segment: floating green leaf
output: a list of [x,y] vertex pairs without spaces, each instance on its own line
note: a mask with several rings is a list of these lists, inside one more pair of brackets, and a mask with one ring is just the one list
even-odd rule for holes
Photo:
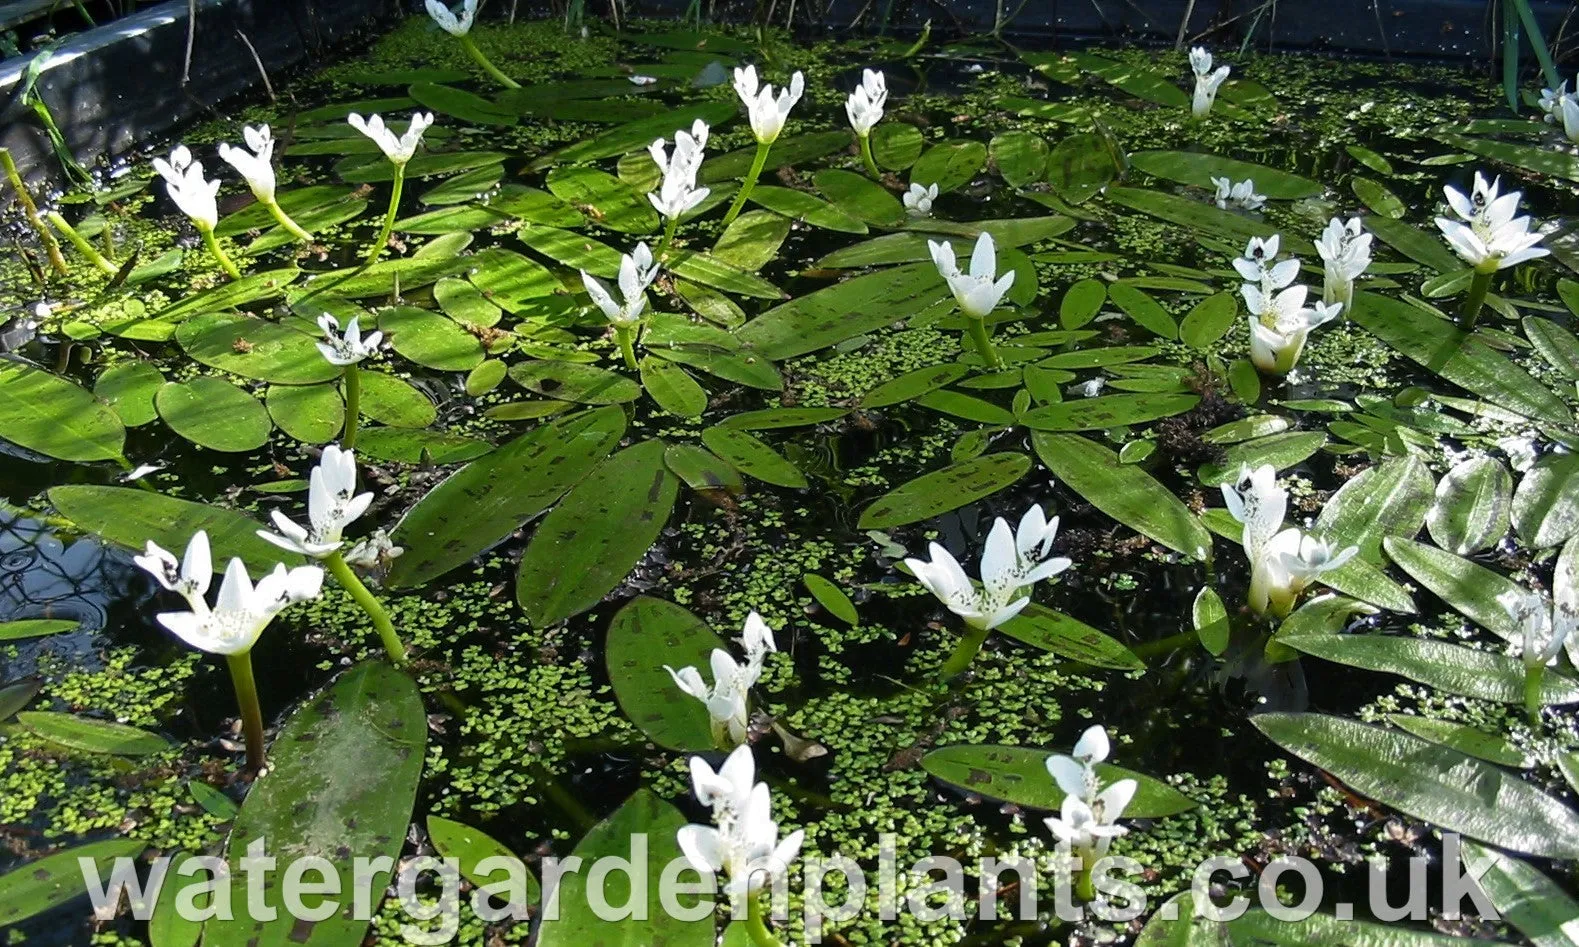
[[531,360],[510,365],[509,374],[512,380],[534,393],[561,400],[600,405],[624,403],[640,397],[641,387],[633,380],[610,370],[580,363],[542,360]]
[[1534,550],[1558,546],[1579,531],[1579,458],[1569,454],[1544,455],[1521,479],[1511,501],[1511,521],[1521,540]]
[[1103,632],[1067,615],[1032,603],[1024,608],[1020,614],[999,626],[996,630],[1019,641],[1074,661],[1095,667],[1126,671],[1144,670],[1145,664],[1120,642]]
[[10,621],[0,622],[0,642],[21,640],[47,636],[74,630],[79,624],[76,620],[56,619],[20,619]]
[[1322,508],[1314,527],[1314,533],[1339,546],[1358,545],[1361,556],[1374,564],[1382,564],[1381,542],[1385,536],[1414,537],[1424,522],[1434,496],[1435,482],[1424,462],[1413,456],[1390,459],[1355,476],[1343,485]]
[[157,754],[171,749],[172,745],[161,736],[135,727],[110,721],[62,713],[37,711],[18,713],[17,720],[23,727],[35,735],[58,745],[90,754],[104,754],[126,756],[141,756]]
[[345,947],[361,943],[371,922],[364,911],[359,918],[354,899],[341,899],[341,909],[327,919],[306,926],[289,912],[281,875],[271,875],[261,888],[262,904],[249,899],[249,872],[239,869],[248,847],[255,840],[289,840],[292,857],[322,859],[339,878],[364,878],[370,892],[383,893],[393,871],[353,872],[353,857],[363,866],[394,863],[404,843],[425,755],[427,719],[417,686],[408,676],[378,661],[359,664],[292,715],[272,745],[269,775],[254,785],[235,820],[228,841],[231,904],[252,904],[273,911],[273,920],[259,921],[239,910],[231,920],[208,920],[202,936],[205,947],[282,947],[290,943],[314,947]]
[[804,488],[808,485],[804,475],[788,460],[772,448],[746,431],[722,427],[713,427],[702,432],[702,440],[707,447],[742,473],[764,482],[794,489]]
[[117,859],[137,857],[147,846],[145,842],[132,839],[109,839],[70,848],[31,862],[0,876],[0,926],[16,925],[87,893],[85,875],[79,860],[86,859],[95,864],[97,877],[108,878]]
[[1143,393],[1098,396],[1046,405],[1029,411],[1020,418],[1020,422],[1035,431],[1064,432],[1096,430],[1142,423],[1184,413],[1195,407],[1201,399],[1193,394],[1164,394]]
[[301,558],[255,536],[262,524],[240,512],[126,487],[91,485],[61,485],[48,490],[49,503],[81,529],[139,553],[150,540],[176,553],[184,550],[193,533],[202,529],[208,533],[215,562],[223,562],[232,557],[241,557],[255,576],[262,573],[280,561],[292,566],[301,562]]
[[[119,416],[126,427],[137,427],[154,421],[158,417],[154,401],[157,390],[166,380],[158,368],[149,362],[130,360],[108,368],[96,379],[93,394],[99,399],[107,403]],[[4,383],[0,380],[0,391]]]
[[726,644],[705,622],[683,607],[661,599],[638,595],[616,613],[610,627],[604,652],[610,683],[622,712],[657,746],[676,751],[705,752],[715,749],[707,708],[679,691],[664,665],[679,669],[690,666],[706,671],[712,650],[729,650]]
[[1501,595],[1519,592],[1520,586],[1480,565],[1431,546],[1398,537],[1387,537],[1383,543],[1384,552],[1402,569],[1423,586],[1475,623],[1510,641],[1520,638],[1521,631],[1497,600]]
[[1030,469],[1031,459],[1023,454],[1005,452],[986,455],[929,473],[903,484],[872,503],[862,514],[859,523],[860,529],[882,529],[922,521],[969,504],[997,492],[1018,480]]
[[1461,461],[1446,473],[1436,488],[1434,502],[1426,518],[1431,538],[1441,547],[1462,557],[1488,548],[1505,536],[1509,528],[1513,482],[1507,468],[1501,461],[1487,456]]
[[198,376],[185,383],[170,382],[161,387],[156,395],[156,406],[163,421],[178,434],[200,446],[223,452],[247,452],[262,446],[268,439],[272,423],[263,405],[254,397],[224,379],[208,376]]
[[[1524,670],[1522,659],[1435,640],[1379,635],[1307,635],[1286,637],[1283,643],[1301,652],[1349,666],[1402,676],[1447,693],[1505,703],[1516,703],[1523,700]],[[1579,701],[1579,684],[1552,674],[1543,679],[1542,699],[1549,704]]]
[[1461,841],[1461,857],[1469,875],[1474,877],[1504,921],[1528,938],[1535,947],[1572,947],[1579,942],[1579,904],[1559,885],[1528,863],[1472,841]]
[[1132,167],[1157,177],[1214,191],[1213,178],[1226,178],[1235,183],[1248,179],[1254,180],[1256,192],[1272,199],[1294,199],[1318,196],[1323,192],[1319,182],[1271,167],[1206,153],[1177,151],[1142,151],[1128,155]]
[[951,192],[969,182],[984,167],[988,154],[987,146],[980,142],[959,140],[941,142],[927,149],[910,168],[910,180],[925,187],[936,184],[941,193]]
[[[512,880],[512,872],[506,869],[502,861],[495,861],[492,870],[483,871],[480,865],[492,859],[516,860],[516,856],[509,848],[479,829],[431,814],[425,819],[429,839],[440,857],[456,859],[461,876],[481,888],[491,884],[500,885]],[[541,899],[540,887],[535,876],[524,872],[527,905],[537,905]]]
[[216,313],[190,318],[177,328],[175,338],[191,358],[211,367],[245,377],[281,384],[313,384],[339,377],[341,369],[325,360],[315,344],[321,340],[283,324],[232,313]]
[[664,442],[651,440],[629,447],[608,458],[576,485],[538,527],[521,558],[516,587],[517,598],[535,625],[546,626],[595,606],[644,557],[668,521],[680,484],[664,465]]
[[1104,446],[1079,435],[1035,432],[1031,439],[1038,456],[1054,476],[1110,517],[1170,548],[1193,558],[1204,558],[1211,545],[1211,537],[1200,521],[1179,498],[1140,467],[1121,463],[1116,455]]
[[[922,767],[935,778],[985,796],[1040,810],[1058,811],[1065,795],[1047,770],[1046,762],[1051,754],[1045,750],[1019,747],[958,745],[933,750],[922,759]],[[1135,779],[1139,786],[1125,814],[1135,818],[1163,818],[1196,808],[1196,802],[1156,778],[1104,763],[1095,767],[1103,786],[1122,779]]]
[[116,459],[122,455],[125,430],[117,414],[85,389],[70,381],[20,361],[0,361],[0,436],[21,446],[61,460],[84,462]]
[[423,585],[466,562],[510,534],[530,518],[543,511],[594,468],[622,437],[627,426],[623,410],[610,406],[562,418],[520,436],[456,472],[425,495],[395,526],[391,539],[408,550],[392,564],[386,582],[396,588]]

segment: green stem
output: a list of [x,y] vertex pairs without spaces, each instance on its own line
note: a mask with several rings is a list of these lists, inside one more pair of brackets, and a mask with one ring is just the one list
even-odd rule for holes
[[494,79],[502,85],[510,89],[517,89],[521,88],[520,84],[498,69],[482,52],[468,35],[457,37],[461,45],[474,60],[480,66]]
[[360,390],[359,367],[354,363],[344,367],[345,422],[341,440],[343,448],[349,450],[354,449],[358,433],[360,408]]
[[726,215],[723,222],[725,228],[736,219],[753,189],[757,179],[764,168],[771,148],[771,142],[759,142],[752,165]]
[[782,943],[766,926],[761,896],[748,896],[748,915],[746,919],[746,930],[750,937],[753,944],[757,947],[782,947]]
[[953,678],[967,670],[979,652],[990,632],[990,629],[967,628],[966,632],[960,639],[954,650],[941,669],[941,677],[946,680]]
[[201,234],[204,244],[230,279],[237,280],[241,278],[241,273],[235,264],[220,246],[211,227],[199,225],[197,228]]
[[265,751],[264,732],[261,710],[249,651],[238,654],[226,655],[240,710],[245,737],[248,771],[255,774],[261,770],[265,763]]
[[373,244],[363,265],[364,269],[376,262],[386,246],[392,232],[402,195],[406,170],[405,162],[395,163],[395,168],[389,205],[385,217],[379,237]]
[[96,267],[111,277],[117,274],[118,268],[108,260],[88,241],[58,212],[50,211],[45,216],[49,223],[72,243],[74,247]]
[[1524,696],[1525,708],[1532,726],[1538,726],[1540,722],[1540,713],[1543,705],[1542,692],[1542,686],[1546,668],[1544,664],[1526,665],[1526,671],[1524,685]]
[[387,612],[378,600],[357,577],[340,552],[336,549],[323,560],[338,583],[348,591],[372,621],[392,662],[397,666],[404,666],[408,659],[406,651],[395,630]]
[[875,161],[870,140],[870,134],[858,136],[860,140],[861,155],[868,172],[874,180],[881,182],[882,175]]
[[615,325],[615,337],[627,368],[635,371],[638,367],[634,348],[635,326]]
[[282,227],[299,241],[307,242],[311,240],[311,235],[291,218],[275,200],[271,200],[266,203],[271,214]]
[[17,200],[30,224],[38,235],[53,268],[59,276],[66,276],[69,272],[58,242],[45,225],[31,196],[8,149],[0,146],[0,164],[16,195]]
[[662,238],[654,255],[656,259],[662,260],[666,252],[670,246],[676,234],[679,222],[678,217],[672,217],[667,220]]
[[1094,853],[1080,853],[1081,867],[1075,881],[1075,897],[1083,902],[1090,902],[1095,900],[1096,896],[1092,874],[1094,858]]
[[1461,315],[1460,326],[1467,331],[1473,330],[1485,302],[1495,270],[1484,272],[1477,268],[1474,273]]
[[1001,361],[995,350],[984,319],[967,316],[968,333],[972,340],[978,352],[984,360],[988,368],[996,369],[1002,366]]

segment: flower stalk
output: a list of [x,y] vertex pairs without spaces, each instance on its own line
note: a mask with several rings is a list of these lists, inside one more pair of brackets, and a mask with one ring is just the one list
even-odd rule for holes
[[1527,664],[1525,669],[1524,688],[1524,705],[1531,726],[1539,726],[1541,710],[1543,705],[1542,690],[1546,668],[1545,664]]
[[475,62],[492,78],[506,88],[511,89],[520,89],[521,85],[494,65],[476,45],[469,35],[464,34],[457,37],[462,47]]
[[58,242],[46,227],[30,194],[8,149],[0,146],[0,165],[13,189],[18,202],[30,224],[38,235],[53,268],[58,275],[67,276],[68,268]]
[[359,428],[360,402],[359,364],[353,363],[345,366],[343,375],[345,410],[345,419],[341,442],[347,450],[354,449]]
[[1460,316],[1460,326],[1467,331],[1473,330],[1484,307],[1496,269],[1485,270],[1480,267],[1475,267],[1473,274]]
[[860,136],[860,147],[862,159],[869,174],[873,179],[880,182],[882,179],[882,175],[875,161],[870,139],[870,135]]
[[330,573],[336,580],[353,598],[372,621],[385,649],[395,666],[404,666],[408,661],[407,652],[396,631],[386,609],[354,573],[337,548],[324,557],[324,562]]
[[980,628],[968,627],[939,673],[944,680],[950,680],[965,672],[971,665],[983,646],[991,630],[990,628]]
[[765,917],[766,913],[763,904],[764,899],[760,896],[751,896],[748,902],[748,914],[746,920],[746,929],[755,947],[782,947],[781,941],[767,928]]
[[54,210],[45,215],[48,222],[71,242],[73,246],[97,268],[106,275],[113,276],[118,273],[118,267],[107,259],[60,214]]
[[980,355],[989,369],[995,370],[1002,367],[1002,362],[995,349],[984,319],[967,317],[967,331]]
[[225,252],[215,236],[213,228],[198,223],[197,228],[206,247],[215,260],[230,279],[235,280],[240,279],[242,275],[239,269],[233,261]]
[[265,737],[260,703],[249,650],[236,654],[227,655],[227,661],[238,702],[246,745],[247,771],[254,774],[262,770],[266,761]]
[[726,227],[736,219],[754,188],[756,182],[766,164],[773,142],[759,142],[752,164],[726,214],[723,223]]
[[372,245],[364,262],[364,267],[374,264],[386,247],[392,232],[402,197],[406,168],[405,162],[395,163],[390,200],[379,235]]
[[636,325],[615,325],[614,329],[616,341],[626,366],[629,370],[637,370],[638,365],[634,349],[634,343],[636,332]]

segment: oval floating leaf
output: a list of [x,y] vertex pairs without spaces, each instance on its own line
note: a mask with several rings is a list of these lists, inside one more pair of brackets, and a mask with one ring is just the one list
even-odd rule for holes
[[1114,453],[1105,447],[1079,435],[1034,432],[1031,439],[1038,456],[1053,474],[1108,516],[1168,547],[1193,558],[1204,558],[1211,545],[1211,537],[1194,513],[1171,491],[1138,466],[1122,464]]
[[860,529],[883,529],[922,521],[969,504],[995,493],[1020,479],[1031,468],[1031,459],[1023,454],[1005,452],[986,455],[929,473],[900,486],[872,503],[863,513],[858,524]]
[[679,670],[691,665],[706,673],[713,650],[729,650],[726,644],[706,623],[682,606],[648,596],[636,596],[616,613],[608,632],[605,654],[610,683],[622,712],[658,746],[675,751],[706,752],[714,749],[709,713],[701,703],[680,692],[664,665]]
[[[1002,746],[971,746],[959,745],[933,750],[922,759],[922,767],[935,778],[985,796],[1036,809],[1054,811],[1059,810],[1065,795],[1047,770],[1046,761],[1052,754],[1040,749]],[[1103,786],[1122,779],[1135,779],[1139,786],[1125,815],[1136,818],[1163,818],[1196,808],[1196,802],[1156,778],[1105,763],[1095,766]]]
[[145,842],[132,839],[109,839],[67,849],[26,864],[0,876],[0,926],[16,925],[87,893],[85,878],[79,859],[88,859],[96,864],[98,878],[108,878],[117,859],[137,857],[147,846]]
[[522,556],[517,577],[516,595],[535,625],[546,626],[595,606],[646,554],[667,522],[678,491],[679,480],[664,466],[665,443],[651,439],[625,449],[606,459],[575,487],[540,524]]
[[22,726],[33,734],[58,745],[88,753],[133,756],[153,755],[171,749],[172,745],[161,736],[135,727],[109,721],[77,716],[71,714],[39,711],[18,713],[17,720]]
[[0,360],[0,436],[25,448],[62,460],[84,462],[115,459],[122,456],[125,433],[121,420],[111,408],[74,383],[22,362]]
[[794,489],[805,488],[808,484],[800,470],[775,450],[748,432],[731,428],[713,427],[702,432],[702,441],[709,449],[744,474],[764,482]]
[[534,393],[559,400],[599,405],[617,404],[635,400],[641,396],[641,387],[633,380],[615,372],[592,365],[571,362],[544,360],[533,360],[510,365],[509,374],[512,380]]
[[233,557],[241,557],[253,575],[261,575],[279,561],[291,565],[301,564],[302,558],[261,539],[255,533],[263,525],[255,519],[233,510],[184,500],[134,488],[96,485],[60,485],[47,491],[52,506],[81,529],[141,554],[147,541],[152,541],[179,555],[195,531],[206,530],[215,562],[224,562]]
[[1502,539],[1509,529],[1513,481],[1505,465],[1495,458],[1479,457],[1460,462],[1447,472],[1437,486],[1434,503],[1427,515],[1427,525],[1432,539],[1441,547],[1459,556],[1468,555],[1490,547]]
[[223,452],[247,452],[262,446],[268,439],[272,423],[265,408],[256,398],[221,378],[200,376],[183,383],[170,382],[160,388],[156,396],[156,405],[162,419],[176,433],[200,446]]

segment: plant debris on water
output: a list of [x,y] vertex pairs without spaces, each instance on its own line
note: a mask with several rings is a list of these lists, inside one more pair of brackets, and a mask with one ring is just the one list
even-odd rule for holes
[[[1439,68],[1196,50],[1033,51],[630,23],[568,36],[561,21],[508,24],[432,1],[372,47],[167,141],[54,199],[20,193],[0,282],[0,523],[0,942],[7,944],[888,944],[1215,943],[1428,945],[1455,939],[1545,945],[1578,943],[1579,621],[1579,246],[1572,235],[1579,101],[1562,85],[1508,107],[1485,77]],[[289,863],[344,877],[347,899],[297,898]],[[674,911],[668,865],[717,882]],[[561,873],[569,856],[630,859],[619,872]],[[247,858],[264,845],[280,867],[250,894]],[[1479,876],[1475,897],[1420,874],[1418,866]],[[367,904],[350,906],[353,859],[384,859],[362,877]],[[112,870],[144,895],[105,896]]]

